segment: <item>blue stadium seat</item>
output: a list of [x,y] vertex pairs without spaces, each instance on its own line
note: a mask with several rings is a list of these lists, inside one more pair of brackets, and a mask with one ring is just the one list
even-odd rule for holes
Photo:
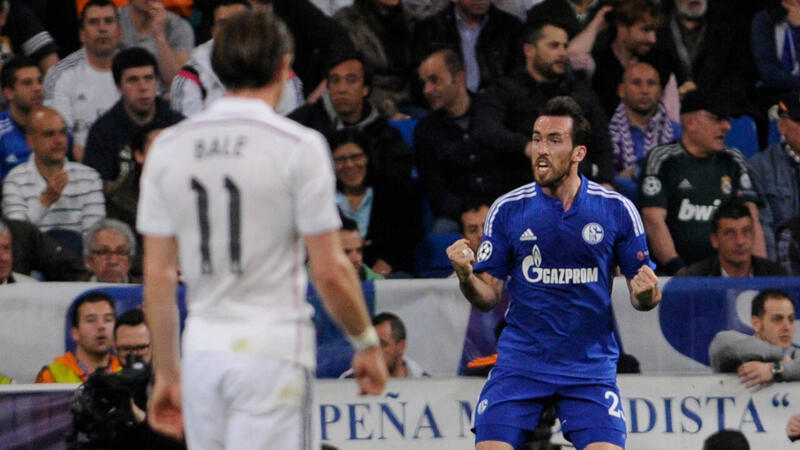
[[448,276],[452,273],[452,267],[446,254],[446,248],[454,242],[463,236],[459,233],[436,234],[428,233],[415,251],[415,263],[416,273],[418,277],[427,278],[444,278]]
[[770,120],[769,124],[768,133],[768,138],[767,145],[770,146],[774,144],[779,143],[781,139],[780,133],[777,127],[777,120]]
[[731,120],[731,129],[727,135],[725,140],[725,144],[730,147],[734,147],[740,150],[745,157],[747,158],[759,152],[758,136],[756,126],[752,117],[745,115]]
[[413,140],[414,130],[418,123],[418,119],[410,119],[406,120],[393,120],[389,121],[389,125],[399,130],[404,140],[409,147],[413,148]]

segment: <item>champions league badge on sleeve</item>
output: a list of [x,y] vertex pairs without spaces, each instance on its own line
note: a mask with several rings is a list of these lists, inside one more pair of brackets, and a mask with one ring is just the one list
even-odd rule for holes
[[485,241],[481,243],[478,249],[477,262],[482,262],[488,260],[491,256],[493,248],[490,241]]
[[654,196],[658,194],[661,190],[662,186],[660,181],[657,177],[653,176],[647,176],[643,181],[642,187],[642,191],[645,195],[650,196]]

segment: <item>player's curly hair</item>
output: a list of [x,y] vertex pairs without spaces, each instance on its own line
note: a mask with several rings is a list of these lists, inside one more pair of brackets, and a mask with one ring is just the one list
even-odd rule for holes
[[293,53],[293,39],[285,24],[274,14],[271,7],[265,6],[234,15],[228,20],[215,38],[215,42],[212,57],[212,68],[224,85],[231,90],[260,88],[277,81],[281,58],[285,55]]

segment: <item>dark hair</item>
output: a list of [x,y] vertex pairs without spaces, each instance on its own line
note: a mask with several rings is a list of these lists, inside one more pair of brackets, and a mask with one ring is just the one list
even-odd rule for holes
[[128,326],[135,327],[145,323],[145,319],[143,311],[139,308],[133,308],[121,314],[117,317],[116,322],[114,328],[114,337],[116,338],[117,329],[121,326]]
[[252,8],[250,3],[245,0],[216,0],[213,5],[213,11],[215,11],[219,8],[222,7],[238,5],[244,6],[248,10]]
[[404,324],[397,315],[387,312],[383,312],[373,317],[372,322],[373,326],[379,325],[385,322],[389,322],[390,325],[392,338],[397,342],[401,341],[406,339],[406,330]]
[[83,304],[88,303],[107,302],[111,307],[113,313],[116,313],[116,306],[114,301],[111,296],[103,292],[95,291],[86,294],[76,299],[73,303],[70,315],[71,324],[73,328],[77,328],[79,325],[79,311]]
[[538,20],[530,23],[525,26],[522,36],[522,42],[533,45],[535,46],[544,36],[543,29],[547,26],[552,26],[564,30],[564,26],[555,21],[545,20]]
[[344,128],[335,132],[329,136],[328,140],[330,147],[332,153],[340,146],[349,143],[353,143],[360,147],[365,154],[369,155],[369,142],[364,133],[353,127],[348,128]]
[[30,59],[22,55],[15,55],[8,60],[2,67],[2,71],[0,73],[0,87],[4,89],[8,88],[13,89],[16,82],[16,76],[18,71],[24,68],[30,67],[34,67],[41,71],[38,65]]
[[146,142],[149,135],[154,131],[160,130],[165,128],[163,124],[157,123],[153,121],[137,129],[132,136],[130,140],[130,149],[133,151],[139,151],[144,152],[144,147]]
[[713,434],[705,440],[703,450],[750,450],[749,444],[745,436],[739,430],[722,430]]
[[711,223],[711,233],[715,234],[718,230],[720,220],[724,218],[729,219],[740,219],[746,217],[751,217],[749,208],[740,200],[735,198],[724,202],[716,208],[712,216]]
[[751,308],[751,315],[755,317],[761,317],[764,313],[764,305],[768,299],[786,299],[792,302],[792,300],[788,293],[782,290],[776,289],[764,289],[757,294],[752,301]]
[[116,5],[112,1],[108,0],[89,0],[84,6],[81,11],[79,20],[81,29],[85,26],[86,12],[90,7],[110,7],[113,9],[116,21],[119,21],[119,14]]
[[546,104],[544,110],[539,116],[569,117],[572,118],[572,124],[571,135],[573,147],[577,146],[586,145],[591,134],[591,125],[584,115],[582,109],[574,99],[568,96],[558,96],[549,100]]
[[438,55],[442,57],[446,68],[451,75],[454,76],[458,73],[465,72],[466,70],[462,55],[457,51],[451,48],[442,48],[430,53],[425,59]]
[[285,24],[274,14],[271,7],[255,8],[245,14],[237,14],[225,23],[215,42],[211,60],[212,68],[224,85],[231,90],[238,90],[250,88],[261,88],[277,81],[281,60],[284,55],[293,53],[293,39]]
[[371,88],[373,80],[373,72],[371,67],[363,55],[359,52],[351,51],[347,52],[337,51],[335,49],[331,56],[328,58],[326,70],[326,79],[328,78],[331,70],[338,65],[350,60],[356,60],[361,64],[362,68],[364,85]]
[[650,17],[654,19],[660,24],[663,18],[663,13],[660,5],[653,0],[619,0],[611,3],[614,7],[612,16],[614,23],[618,23],[629,27]]
[[158,77],[158,65],[157,61],[153,55],[145,49],[138,47],[132,47],[121,51],[113,57],[112,66],[112,72],[115,83],[117,87],[121,87],[123,72],[128,69],[149,66],[153,67],[154,74]]

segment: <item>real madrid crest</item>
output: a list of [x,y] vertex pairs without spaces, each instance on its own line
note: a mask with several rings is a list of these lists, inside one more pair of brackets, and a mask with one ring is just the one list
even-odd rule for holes
[[727,195],[731,194],[732,190],[732,185],[731,178],[728,176],[722,176],[720,180],[721,180],[721,186],[720,188],[723,193]]

